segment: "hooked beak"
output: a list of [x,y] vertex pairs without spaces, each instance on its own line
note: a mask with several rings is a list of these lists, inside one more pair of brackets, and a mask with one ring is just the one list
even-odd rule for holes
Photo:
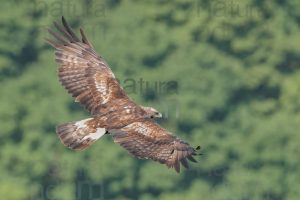
[[158,118],[162,118],[163,117],[161,113],[158,113],[157,116]]

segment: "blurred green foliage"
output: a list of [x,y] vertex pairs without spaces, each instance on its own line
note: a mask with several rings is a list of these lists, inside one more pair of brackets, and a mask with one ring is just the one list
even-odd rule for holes
[[[127,0],[102,1],[90,0],[82,1],[34,0],[1,1],[0,24],[0,125],[0,196],[8,200],[43,199],[47,200],[127,199],[156,199],[171,200],[192,199],[242,200],[269,199],[300,199],[300,164],[298,158],[300,151],[300,46],[300,8],[298,0],[277,1],[235,0],[157,0],[149,1]],[[74,152],[63,147],[55,133],[55,125],[85,118],[89,114],[79,107],[60,85],[56,73],[57,66],[54,60],[53,49],[42,39],[48,36],[45,29],[60,19],[61,15],[65,16],[76,30],[80,27],[84,29],[98,52],[106,59],[119,80],[142,78],[151,84],[161,81],[176,81],[175,93],[158,92],[153,88],[130,94],[140,104],[154,106],[168,117],[159,123],[195,146],[200,144],[204,155],[198,158],[199,163],[192,165],[190,170],[178,174],[157,163],[133,158],[106,136],[86,151]]]

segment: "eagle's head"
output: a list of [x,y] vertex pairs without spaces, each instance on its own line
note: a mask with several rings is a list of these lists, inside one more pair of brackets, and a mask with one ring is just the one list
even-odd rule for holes
[[151,107],[147,107],[141,106],[143,110],[147,113],[147,115],[146,113],[147,117],[152,118],[162,118],[162,114],[155,109]]

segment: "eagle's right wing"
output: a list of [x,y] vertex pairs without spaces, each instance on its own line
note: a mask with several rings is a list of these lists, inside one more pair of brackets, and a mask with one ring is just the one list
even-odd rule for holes
[[191,161],[196,162],[192,155],[196,155],[196,150],[187,143],[183,141],[175,136],[171,134],[166,130],[161,127],[157,124],[150,120],[142,120],[130,124],[121,129],[108,130],[112,135],[115,142],[119,144],[133,155],[139,158],[151,159],[167,165],[170,168],[175,168],[176,172],[180,172],[180,162],[184,167],[188,168],[188,164],[187,159]]
[[81,36],[80,40],[73,32],[63,17],[62,18],[62,22],[63,26],[61,26],[54,21],[54,24],[59,33],[48,30],[50,34],[54,37],[54,40],[46,39],[52,46],[56,48],[55,57],[56,62],[60,65],[58,72],[59,79],[61,83],[65,88],[75,99],[75,101],[80,102],[87,110],[93,114],[101,113],[101,106],[110,104],[111,100],[131,101],[124,91],[118,83],[109,67],[102,57],[97,55],[91,44],[87,39],[83,31],[80,29]]

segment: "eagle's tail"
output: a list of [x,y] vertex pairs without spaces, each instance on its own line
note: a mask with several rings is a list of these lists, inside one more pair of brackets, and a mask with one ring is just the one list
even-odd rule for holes
[[106,133],[106,129],[97,127],[97,123],[95,119],[93,118],[89,118],[87,119],[75,122],[71,122],[59,125],[56,129],[56,132],[60,139],[63,144],[67,147],[74,150],[83,150],[87,148],[91,145],[98,139]]

